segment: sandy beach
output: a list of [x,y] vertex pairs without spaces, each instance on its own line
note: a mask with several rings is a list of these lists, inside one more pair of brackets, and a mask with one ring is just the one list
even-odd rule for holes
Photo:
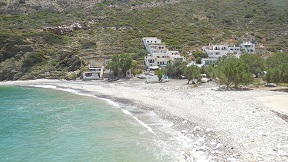
[[[145,84],[143,80],[137,78],[129,80],[122,80],[110,82],[106,81],[86,81],[42,80],[0,82],[0,85],[14,85],[53,88],[65,90],[70,89],[76,90],[102,98],[108,99],[120,104],[125,104],[122,107],[128,111],[147,126],[156,135],[161,134],[160,126],[154,123],[153,120],[142,112],[151,112],[162,120],[171,123],[167,129],[172,129],[176,131],[177,136],[181,135],[184,148],[173,148],[181,154],[178,161],[263,161],[268,162],[275,161],[279,162],[288,161],[288,122],[273,110],[283,114],[288,113],[288,93],[284,91],[272,91],[268,89],[260,89],[241,91],[223,91],[219,90],[217,85],[210,83],[205,84],[195,87],[186,84],[188,80],[172,80],[166,83]],[[169,141],[173,142],[174,138]]]

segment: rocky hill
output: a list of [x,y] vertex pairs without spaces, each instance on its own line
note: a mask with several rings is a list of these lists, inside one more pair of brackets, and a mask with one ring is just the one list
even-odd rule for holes
[[51,12],[62,12],[68,9],[70,9],[82,7],[88,7],[97,3],[100,3],[104,1],[102,0],[52,0],[54,1],[46,0],[2,0],[0,3],[0,13],[3,14],[26,14],[39,11],[44,10]]
[[123,0],[84,0],[80,1],[72,0],[57,0],[51,1],[37,0],[1,0],[0,5],[0,80],[32,79],[45,77],[50,78],[76,78],[92,60],[102,60],[110,57],[114,54],[130,53],[134,59],[141,63],[145,54],[141,40],[142,37],[153,36],[160,38],[171,49],[178,49],[184,56],[188,52],[210,43],[220,43],[230,41],[239,43],[238,38],[246,34],[255,36],[257,42],[265,51],[276,52],[281,50],[288,51],[288,13],[287,1],[279,0],[240,0]]
[[0,3],[0,13],[3,14],[26,14],[45,10],[46,11],[59,13],[60,12],[64,12],[68,10],[83,8],[94,8],[94,10],[97,5],[109,5],[110,7],[114,6],[121,6],[127,4],[131,5],[138,6],[138,8],[146,7],[150,7],[155,5],[158,6],[161,4],[169,4],[182,1],[180,0],[172,0],[168,1],[164,0],[113,0],[48,0],[50,1],[44,0],[2,0]]

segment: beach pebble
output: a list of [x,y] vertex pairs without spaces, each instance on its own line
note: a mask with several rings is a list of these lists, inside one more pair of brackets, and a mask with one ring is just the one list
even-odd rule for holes
[[193,131],[200,131],[202,129],[198,126],[194,127]]
[[185,134],[189,131],[186,130],[182,130],[181,133]]
[[201,156],[201,157],[197,159],[197,162],[209,162],[206,158],[205,156]]
[[207,128],[206,131],[206,133],[208,133],[212,132],[212,129],[211,128]]
[[228,158],[227,161],[230,162],[236,162],[238,160],[234,158]]
[[216,145],[218,143],[214,142],[210,142],[210,145]]
[[185,120],[181,122],[183,123],[181,124],[186,124],[187,122],[187,120]]

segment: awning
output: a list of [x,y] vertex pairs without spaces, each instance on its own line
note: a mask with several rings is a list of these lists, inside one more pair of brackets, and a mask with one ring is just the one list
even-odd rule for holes
[[154,69],[155,70],[159,68],[158,66],[152,66],[148,68],[150,69]]

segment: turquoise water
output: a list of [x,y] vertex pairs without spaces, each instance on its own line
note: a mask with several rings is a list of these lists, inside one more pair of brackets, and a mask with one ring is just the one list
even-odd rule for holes
[[150,161],[168,161],[161,158],[161,149],[155,145],[155,135],[150,132],[137,121],[130,116],[124,113],[121,108],[109,104],[105,101],[93,97],[77,95],[72,93],[49,89],[9,86],[0,86],[0,161],[99,161],[129,161],[133,162]]

